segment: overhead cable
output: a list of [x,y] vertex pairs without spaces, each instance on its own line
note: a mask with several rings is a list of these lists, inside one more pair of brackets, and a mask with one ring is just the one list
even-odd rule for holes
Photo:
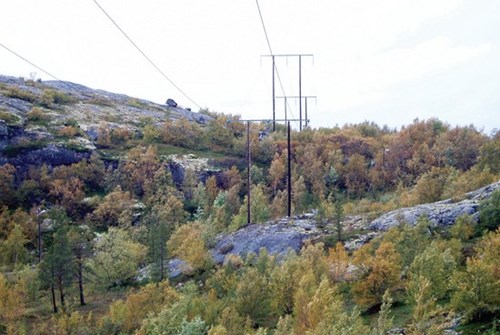
[[67,82],[60,79],[32,62],[6,46],[0,42],[0,46],[25,62],[29,64],[47,75],[72,89],[77,91],[81,93],[83,93],[82,91],[75,86]]
[[[274,55],[271,45],[262,13],[258,0],[256,0],[256,3],[259,15],[264,32],[267,43],[269,49],[270,55]],[[274,66],[278,80],[283,96],[286,96],[283,84],[277,67],[275,63]],[[292,118],[295,118],[291,110],[289,103],[287,101],[287,104],[289,111],[292,116]]]
[[129,36],[117,23],[106,11],[96,0],[93,0],[96,5],[106,16],[123,35],[142,55],[169,83],[173,86],[185,97],[200,109],[201,109],[200,105],[198,104],[184,91],[157,66],[146,54]]

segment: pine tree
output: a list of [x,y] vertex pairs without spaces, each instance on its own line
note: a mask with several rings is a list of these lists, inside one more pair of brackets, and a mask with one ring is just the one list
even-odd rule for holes
[[90,243],[92,235],[90,231],[84,226],[78,227],[73,227],[69,230],[68,234],[69,242],[71,246],[74,266],[73,265],[74,272],[74,276],[78,283],[79,297],[81,306],[85,306],[85,299],[83,283],[84,283],[84,272],[86,269],[86,260],[90,257],[91,253],[91,243]]
[[51,291],[53,310],[55,314],[58,310],[55,298],[55,290],[58,289],[61,307],[64,310],[66,306],[66,289],[70,286],[73,273],[73,267],[72,252],[68,237],[68,226],[65,224],[59,226],[53,234],[53,239],[52,244],[44,256],[40,265],[40,274],[42,283],[49,287]]
[[335,194],[333,217],[337,234],[337,241],[342,241],[342,221],[344,218],[344,198],[342,194],[340,193]]

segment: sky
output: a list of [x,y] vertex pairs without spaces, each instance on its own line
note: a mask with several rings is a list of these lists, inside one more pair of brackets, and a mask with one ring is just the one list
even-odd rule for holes
[[[273,54],[314,54],[302,59],[302,96],[318,96],[307,104],[312,128],[333,126],[368,121],[396,129],[417,119],[437,118],[454,126],[474,125],[487,134],[500,127],[500,0],[260,0],[259,3]],[[240,115],[247,119],[272,119],[272,67],[267,44],[256,0],[181,0],[96,0],[139,47],[189,98],[185,97],[148,62],[106,17],[93,0],[1,0],[0,5],[0,42],[58,78],[96,88],[162,103],[171,97],[183,106],[197,110],[196,105],[213,111]],[[299,96],[298,57],[277,57],[276,65],[283,89],[276,80],[276,96]],[[29,78],[54,79],[0,47],[0,74]],[[299,118],[299,99],[289,99],[288,117]],[[277,99],[276,118],[284,118],[284,100]]]

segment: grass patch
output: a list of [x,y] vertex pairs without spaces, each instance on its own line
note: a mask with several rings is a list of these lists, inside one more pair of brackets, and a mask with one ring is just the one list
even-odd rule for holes
[[100,96],[95,96],[95,97],[87,101],[86,104],[90,104],[100,106],[108,107],[112,107],[114,106],[112,102],[108,99],[104,97]]
[[83,152],[81,153],[87,152],[91,152],[91,150],[87,148],[83,147],[83,146],[73,142],[64,142],[63,145],[65,148],[76,152]]
[[103,120],[110,123],[120,123],[122,121],[120,115],[116,114],[106,113],[107,114],[103,115]]
[[6,91],[5,90],[5,95],[8,97],[23,100],[32,103],[36,102],[38,99],[36,95],[31,92],[30,91],[21,89],[17,87],[8,87]]
[[[403,328],[410,323],[412,316],[413,310],[413,306],[400,301],[395,301],[392,306],[390,315],[393,319],[393,327],[399,327]],[[360,314],[366,325],[376,326],[379,315],[379,310],[369,310]]]
[[456,329],[463,335],[474,335],[478,334],[493,335],[500,335],[500,320],[497,319],[490,322],[473,322],[460,326]]
[[391,312],[391,316],[394,317],[394,325],[397,327],[402,327],[409,323],[412,317],[413,310],[413,306],[400,302],[396,301],[392,307]]
[[63,92],[52,89],[45,89],[42,94],[41,101],[41,105],[49,108],[54,104],[66,104],[75,103],[76,99],[68,94]]
[[124,158],[126,154],[123,150],[119,149],[115,149],[107,148],[105,149],[98,149],[99,154],[100,158],[106,161],[112,162],[113,161],[119,161]]
[[[204,158],[216,161],[226,159],[229,157],[223,154],[214,152],[207,150],[195,150],[171,145],[158,143],[154,143],[155,148],[156,147],[159,158],[164,160],[167,156],[174,155],[180,155],[178,156],[193,154],[199,158]],[[148,145],[139,140],[128,140],[127,142],[119,145],[114,145],[104,148],[98,148],[98,151],[102,159],[110,161],[117,161],[123,159],[127,154],[127,149],[131,149],[141,144]]]
[[184,155],[193,154],[201,158],[214,159],[218,159],[227,158],[228,156],[224,154],[215,152],[208,150],[198,150],[185,148],[166,144],[160,144],[155,144],[157,148],[159,155],[166,156],[175,154],[178,155]]
[[127,100],[127,105],[133,107],[143,109],[148,107],[148,105],[136,98],[131,98]]
[[27,142],[23,142],[16,144],[11,144],[6,146],[3,151],[4,155],[8,157],[14,157],[21,153],[21,152],[35,150],[40,149],[44,147],[48,144],[46,141],[25,141]]
[[4,122],[8,125],[10,125],[17,124],[20,120],[20,118],[16,115],[12,113],[5,111],[0,111],[0,120],[6,121]]
[[36,124],[45,124],[49,121],[51,117],[47,113],[47,111],[42,108],[38,107],[34,107],[26,114],[28,121],[32,122]]

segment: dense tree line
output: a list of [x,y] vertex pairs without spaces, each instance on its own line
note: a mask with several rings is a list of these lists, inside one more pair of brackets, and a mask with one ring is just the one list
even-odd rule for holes
[[[160,126],[145,122],[139,139],[125,129],[98,128],[98,146],[123,152],[125,156],[117,164],[107,164],[96,155],[69,166],[33,166],[22,171],[10,164],[0,165],[0,333],[16,334],[30,333],[35,327],[40,334],[371,334],[382,334],[396,324],[406,324],[409,334],[441,334],[455,315],[463,316],[463,322],[498,317],[500,302],[499,246],[500,192],[481,205],[479,225],[469,217],[461,217],[450,230],[435,230],[424,217],[414,229],[404,223],[353,252],[344,250],[342,220],[347,215],[363,213],[370,217],[395,208],[448,198],[459,199],[467,192],[499,180],[500,132],[487,136],[473,127],[452,127],[436,119],[415,122],[397,131],[368,122],[329,129],[307,130],[292,133],[292,200],[294,215],[316,209],[319,226],[331,223],[336,227],[331,240],[305,246],[299,255],[291,254],[280,262],[264,250],[244,259],[232,255],[223,266],[215,266],[208,251],[218,233],[236,230],[246,224],[247,211],[246,182],[248,173],[252,178],[252,221],[260,223],[286,215],[286,165],[287,149],[284,128],[259,138],[266,125],[254,124],[251,129],[252,170],[232,165],[203,180],[188,168],[181,184],[174,183],[167,161],[158,153],[162,146],[179,146],[193,150],[219,152],[229,157],[245,157],[245,127],[233,116],[210,114],[215,118],[205,127],[183,120],[168,121]],[[185,261],[181,288],[168,282],[166,261],[176,256]],[[394,307],[409,305],[411,312],[404,320],[394,320]],[[112,296],[108,301],[98,295]]]

